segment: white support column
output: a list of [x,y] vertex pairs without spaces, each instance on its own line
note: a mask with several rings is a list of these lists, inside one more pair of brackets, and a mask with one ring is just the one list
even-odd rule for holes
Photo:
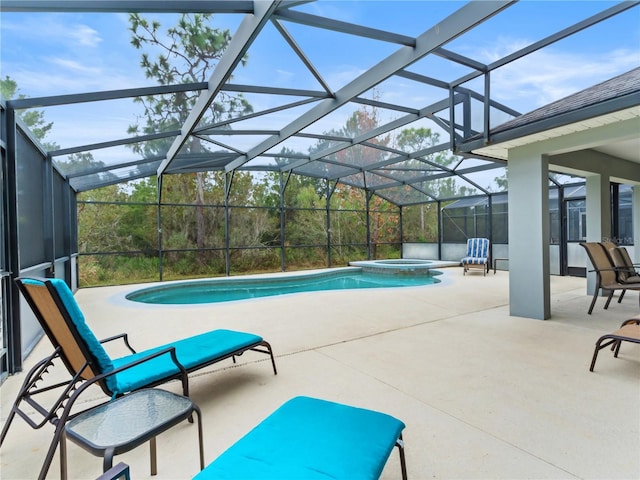
[[[611,238],[611,198],[609,177],[598,174],[586,176],[586,238],[588,242],[594,242],[609,241]],[[587,265],[587,295],[593,295],[597,282],[596,276],[595,272],[588,272],[594,268],[588,260]]]
[[550,317],[549,241],[549,210],[548,159],[531,148],[523,147],[509,151],[508,167],[509,201],[509,279],[510,315],[544,320]]

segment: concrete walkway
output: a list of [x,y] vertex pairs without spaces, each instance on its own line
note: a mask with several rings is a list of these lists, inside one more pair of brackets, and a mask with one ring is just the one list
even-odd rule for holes
[[[585,278],[552,277],[552,319],[543,321],[508,316],[508,272],[462,274],[461,268],[448,268],[440,285],[422,287],[307,293],[203,306],[144,306],[124,301],[123,295],[139,286],[82,289],[75,295],[98,338],[126,331],[135,348],[142,349],[215,328],[227,328],[260,333],[274,347],[279,374],[275,377],[265,356],[248,352],[235,367],[230,361],[191,375],[192,397],[203,411],[206,464],[288,399],[297,395],[309,395],[386,412],[403,420],[409,479],[640,479],[640,346],[625,344],[617,360],[608,349],[601,352],[594,374],[588,371],[595,341],[603,334],[615,330],[622,321],[638,314],[638,295],[631,291],[621,304],[615,303],[603,311],[604,299],[599,300],[591,316],[586,314],[589,303]],[[130,464],[133,479],[189,479],[198,472],[196,428],[185,421],[158,437],[158,476],[150,477],[147,445],[115,458]],[[17,418],[0,450],[1,479],[36,479],[54,429],[49,425],[34,431]],[[101,473],[101,460],[69,443],[69,478],[93,479]],[[24,375],[14,375],[1,386],[3,423]],[[384,471],[383,479],[400,479],[399,461],[394,451]],[[28,367],[52,349],[47,339],[42,340],[28,360]],[[59,478],[59,463],[56,455],[48,478]],[[87,402],[101,399],[100,391],[88,396]],[[178,383],[166,385],[167,389],[180,393]]]

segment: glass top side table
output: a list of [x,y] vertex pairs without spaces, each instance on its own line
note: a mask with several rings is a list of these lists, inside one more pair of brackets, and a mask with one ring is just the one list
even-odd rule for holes
[[103,471],[107,471],[112,465],[114,456],[128,451],[150,440],[151,475],[157,475],[156,436],[191,416],[194,412],[197,414],[200,461],[200,469],[204,469],[203,439],[201,414],[198,406],[190,398],[159,389],[143,389],[81,413],[66,423],[65,434],[61,440],[61,457],[63,477],[67,475],[65,437],[95,455],[103,457]]

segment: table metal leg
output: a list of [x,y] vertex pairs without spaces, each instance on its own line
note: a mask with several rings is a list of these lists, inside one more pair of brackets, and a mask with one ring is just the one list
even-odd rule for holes
[[67,466],[67,458],[66,439],[66,435],[63,429],[61,436],[59,447],[60,451],[60,470],[61,480],[67,480],[68,473]]
[[106,449],[104,453],[103,464],[103,472],[105,472],[110,469],[113,466],[114,448],[112,447]]
[[198,432],[199,442],[200,464],[200,470],[204,469],[203,434],[202,422],[201,415],[199,407],[194,404],[194,411],[196,412],[198,421]]
[[151,475],[153,476],[157,474],[157,454],[156,441],[156,437],[152,437],[150,440],[150,465]]

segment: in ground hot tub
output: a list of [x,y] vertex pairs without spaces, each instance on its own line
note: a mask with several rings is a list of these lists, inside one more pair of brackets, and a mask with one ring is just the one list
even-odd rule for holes
[[453,266],[459,266],[459,262],[433,260],[411,259],[386,259],[384,260],[356,261],[348,262],[352,266],[356,266],[361,268],[365,271],[381,274],[400,275],[420,275],[429,274],[429,270]]

